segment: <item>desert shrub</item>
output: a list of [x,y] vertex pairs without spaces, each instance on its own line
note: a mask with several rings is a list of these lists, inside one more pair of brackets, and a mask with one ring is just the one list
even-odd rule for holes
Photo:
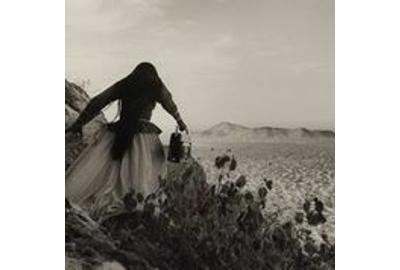
[[310,222],[311,211],[297,213],[291,222],[279,223],[275,217],[280,213],[269,213],[264,204],[268,198],[268,193],[272,188],[272,181],[266,179],[255,194],[246,190],[246,179],[243,175],[237,179],[225,178],[216,185],[207,185],[205,173],[196,162],[189,162],[180,170],[173,171],[168,178],[160,181],[160,189],[146,198],[132,190],[125,198],[125,212],[102,221],[103,230],[108,233],[118,249],[133,253],[159,269],[334,269],[334,246],[327,242],[316,244],[311,236],[311,232],[300,225],[305,222],[313,226]]

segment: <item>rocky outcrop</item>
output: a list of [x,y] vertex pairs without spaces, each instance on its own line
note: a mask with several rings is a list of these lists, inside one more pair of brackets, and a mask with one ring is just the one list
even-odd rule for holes
[[197,269],[201,270],[212,269],[226,270],[231,269],[288,269],[292,270],[309,269],[334,269],[334,246],[326,240],[317,244],[310,237],[311,231],[301,225],[306,222],[303,214],[294,221],[281,224],[276,222],[277,213],[265,212],[265,207],[272,185],[261,186],[255,195],[246,190],[246,179],[242,177],[234,181],[229,181],[215,185],[208,184],[202,167],[194,159],[184,163],[170,164],[168,177],[160,182],[160,191],[145,198],[133,191],[125,196],[123,209],[115,215],[107,217],[99,223],[93,220],[84,212],[66,206],[66,263],[70,269],[111,269],[105,267],[112,265],[112,269],[175,270]]
[[[139,199],[140,194],[128,194],[124,200],[125,204],[124,208],[116,215],[104,220],[100,223],[92,219],[85,211],[74,208],[67,204],[65,211],[66,245],[66,268],[71,270],[86,269],[104,270],[109,269],[141,269],[145,270],[166,269],[183,269],[177,267],[183,259],[184,251],[177,251],[183,254],[174,254],[179,245],[174,245],[176,230],[170,223],[166,224],[166,207],[171,207],[172,203],[178,205],[175,200],[188,203],[187,199],[196,200],[200,191],[206,191],[208,187],[205,174],[201,166],[193,160],[188,160],[187,162],[178,164],[169,164],[168,176],[161,185],[168,199],[161,206],[159,203],[160,195],[154,194],[153,198]],[[156,203],[159,211],[164,213],[156,213],[154,207]],[[179,207],[185,207],[181,203]]]
[[[86,212],[72,207],[66,202],[65,217],[66,241],[65,245],[66,251],[65,268],[69,270],[92,269],[98,270],[115,269],[159,269],[152,266],[154,259],[159,265],[164,265],[163,269],[168,269],[168,262],[162,263],[161,258],[170,256],[168,249],[159,247],[152,239],[143,238],[137,241],[136,246],[129,249],[121,248],[119,241],[110,236],[111,232],[125,239],[125,236],[119,235],[125,231],[104,226],[91,218]],[[205,187],[206,183],[205,173],[199,164],[192,160],[183,164],[168,164],[168,183],[175,187],[182,185],[186,194],[194,195],[200,186]],[[101,113],[83,128],[83,137],[67,133],[65,139],[65,165],[67,169],[89,142],[93,135],[107,122],[105,116]],[[65,80],[65,127],[71,125],[88,103],[90,98],[84,90],[75,84]],[[148,225],[145,216],[138,218],[139,222],[143,222],[138,229]],[[144,227],[145,232],[153,233],[150,227]],[[133,220],[128,219],[121,222],[127,224]],[[144,235],[137,229],[137,236]],[[138,202],[139,206],[143,207],[143,203]],[[123,214],[118,218],[125,218]],[[129,237],[135,237],[134,233]]]
[[[185,162],[174,164],[168,164],[168,174],[166,179],[160,179],[160,189],[146,198],[132,191],[125,195],[123,209],[114,215],[103,218],[99,221],[93,220],[85,211],[72,207],[66,200],[65,215],[65,240],[66,270],[92,269],[103,270],[109,269],[122,270],[138,269],[149,270],[219,269],[223,270],[234,269],[334,269],[334,246],[327,242],[317,248],[309,238],[301,239],[295,236],[302,232],[296,229],[303,220],[296,220],[296,224],[289,223],[279,224],[272,222],[275,213],[263,213],[268,192],[273,186],[260,187],[257,194],[252,194],[245,189],[246,183],[244,178],[214,185],[208,184],[204,170],[195,160],[190,159]],[[84,134],[82,138],[67,134],[66,139],[66,167],[72,162],[94,134],[107,121],[102,114],[84,128]],[[87,104],[89,97],[83,90],[74,84],[67,81],[65,87],[66,95],[66,127],[72,122]],[[305,231],[305,237],[309,236],[310,231]],[[243,127],[236,127],[238,132]]]
[[[92,136],[99,130],[99,128],[107,122],[105,116],[101,112],[97,117],[87,124],[83,129],[83,136],[81,137],[76,134],[66,134],[65,143],[65,167],[68,168],[71,163],[72,163],[87,144]],[[69,127],[78,116],[81,111],[85,108],[88,103],[90,99],[89,95],[81,88],[77,85],[65,79],[65,127]]]

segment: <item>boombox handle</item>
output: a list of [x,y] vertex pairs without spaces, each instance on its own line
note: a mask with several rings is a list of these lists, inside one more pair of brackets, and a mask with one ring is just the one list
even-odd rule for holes
[[185,134],[185,137],[188,138],[188,142],[192,145],[192,142],[190,134],[187,130],[187,132],[182,132],[179,130],[179,126],[177,124],[175,131],[177,133]]

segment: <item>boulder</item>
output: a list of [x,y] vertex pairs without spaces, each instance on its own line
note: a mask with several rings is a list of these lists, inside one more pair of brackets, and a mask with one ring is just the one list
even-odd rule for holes
[[[76,134],[66,134],[65,141],[65,168],[67,169],[70,165],[78,156],[88,143],[92,137],[107,121],[103,113],[102,112],[91,121],[83,128],[83,136],[81,137]],[[65,126],[66,128],[72,124],[84,109],[90,100],[89,95],[82,88],[75,84],[65,79]]]

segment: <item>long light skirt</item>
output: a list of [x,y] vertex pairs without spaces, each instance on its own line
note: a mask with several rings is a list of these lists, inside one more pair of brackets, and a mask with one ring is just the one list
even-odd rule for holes
[[122,198],[133,189],[145,196],[153,192],[158,188],[160,177],[165,177],[166,173],[166,169],[165,156],[162,145],[157,134],[153,133],[141,133],[135,134],[131,145],[124,155],[121,161],[116,161],[111,158],[111,149],[114,137],[114,133],[104,128],[94,137],[92,142],[81,154],[78,158],[68,169],[66,173],[66,197],[71,203],[79,206],[87,210],[94,216],[98,216],[107,212],[111,212],[123,205]]

